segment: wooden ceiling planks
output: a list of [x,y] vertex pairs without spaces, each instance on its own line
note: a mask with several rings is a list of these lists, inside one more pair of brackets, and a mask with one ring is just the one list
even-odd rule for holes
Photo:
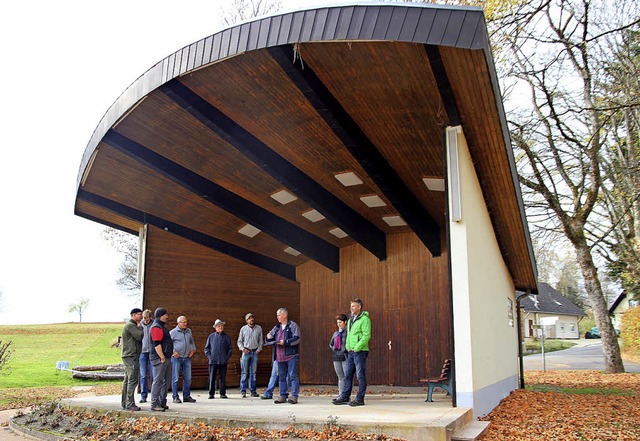
[[304,218],[301,214],[313,209],[300,198],[284,206],[274,200],[271,195],[284,189],[283,185],[220,138],[164,94],[157,91],[150,95],[117,126],[118,132],[173,161],[220,185],[235,194],[312,233],[337,246],[353,242],[351,238],[339,239],[328,232],[335,227],[328,221],[313,223]]
[[419,199],[440,226],[444,226],[444,192],[429,192],[421,178],[426,177],[443,178],[443,157],[442,132],[447,123],[446,114],[422,45],[390,42],[354,42],[350,44],[339,43],[305,44],[300,47],[301,59],[312,68],[366,134],[380,152]]
[[[407,231],[406,227],[392,228],[383,221],[381,217],[398,214],[386,199],[386,206],[371,209],[361,201],[359,197],[375,194],[385,199],[383,195],[355,160],[331,132],[315,110],[293,85],[280,68],[266,51],[258,51],[249,57],[239,56],[181,78],[181,82],[221,110],[228,116],[329,191],[351,207],[384,232]],[[353,187],[344,187],[333,176],[353,170],[364,183]]]
[[173,182],[125,155],[103,144],[100,148],[100,161],[95,162],[90,176],[87,180],[83,189],[141,211],[190,228],[210,236],[289,264],[296,265],[308,260],[302,255],[296,257],[283,251],[288,246],[261,232],[252,239],[237,232],[246,224],[243,220],[231,215],[224,210],[205,201],[197,195],[177,186]]
[[531,270],[531,263],[526,241],[521,238],[526,235],[520,214],[518,199],[500,122],[499,112],[496,106],[483,52],[441,47],[440,52],[449,77],[460,112],[464,130],[489,212],[503,256],[511,273],[517,287],[535,285],[535,275]]
[[101,222],[108,226],[135,234],[137,235],[143,224],[132,220],[126,217],[117,214],[78,198],[75,205],[75,213],[80,216],[92,220]]

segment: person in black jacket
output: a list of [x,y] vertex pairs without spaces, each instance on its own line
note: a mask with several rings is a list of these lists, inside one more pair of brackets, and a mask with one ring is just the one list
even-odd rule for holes
[[333,361],[334,369],[338,378],[338,396],[342,393],[344,386],[346,367],[347,352],[346,348],[347,328],[347,318],[345,314],[341,314],[336,317],[337,329],[332,336],[330,341],[329,348],[331,349]]
[[170,360],[173,352],[173,343],[169,331],[165,326],[169,316],[165,308],[160,307],[155,310],[155,319],[150,329],[150,335],[154,349],[150,354],[150,361],[153,367],[154,373],[154,380],[152,384],[151,395],[151,410],[164,412],[168,408],[166,396],[167,398],[168,385],[171,384],[171,364]]
[[232,355],[233,351],[231,344],[231,339],[229,335],[224,332],[224,324],[226,323],[217,318],[213,326],[216,332],[209,335],[205,347],[204,352],[209,361],[209,399],[215,398],[216,378],[219,374],[219,388],[220,398],[227,399],[226,390],[226,377],[228,362]]

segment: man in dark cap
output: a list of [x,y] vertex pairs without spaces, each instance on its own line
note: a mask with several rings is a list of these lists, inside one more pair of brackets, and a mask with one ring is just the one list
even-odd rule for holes
[[160,307],[155,310],[155,319],[153,324],[150,329],[150,335],[154,349],[150,353],[150,361],[153,367],[154,375],[151,392],[151,411],[164,411],[168,409],[167,402],[167,396],[168,386],[171,382],[171,364],[170,360],[173,353],[173,343],[169,331],[165,326],[169,316],[165,308]]
[[142,340],[144,332],[140,324],[142,317],[142,310],[138,308],[133,308],[130,313],[130,319],[123,328],[121,343],[121,356],[125,368],[122,389],[121,405],[123,409],[133,411],[138,411],[142,409],[135,405],[135,393],[138,385],[140,372],[139,369],[139,359],[142,347]]

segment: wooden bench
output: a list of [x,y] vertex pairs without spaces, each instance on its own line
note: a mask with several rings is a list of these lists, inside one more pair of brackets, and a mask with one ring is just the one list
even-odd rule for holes
[[428,390],[426,402],[432,402],[432,395],[434,388],[439,387],[447,392],[447,395],[451,395],[451,386],[452,382],[451,369],[451,359],[446,359],[442,367],[442,370],[440,376],[436,378],[424,379],[420,379],[420,383],[426,383]]

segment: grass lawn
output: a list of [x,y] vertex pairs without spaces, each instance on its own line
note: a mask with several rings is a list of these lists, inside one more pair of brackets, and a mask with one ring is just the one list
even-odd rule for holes
[[[576,345],[576,343],[559,340],[553,340],[545,339],[545,352],[547,353],[567,349]],[[541,353],[542,347],[541,341],[537,340],[538,341],[527,341],[524,355],[528,355],[537,354]]]
[[88,380],[72,379],[70,372],[56,370],[56,361],[69,361],[70,366],[121,363],[120,349],[111,346],[120,334],[124,323],[71,323],[65,324],[31,325],[0,325],[0,342],[12,341],[13,352],[7,364],[0,372],[0,389],[15,388],[62,386],[101,384],[105,383]]

